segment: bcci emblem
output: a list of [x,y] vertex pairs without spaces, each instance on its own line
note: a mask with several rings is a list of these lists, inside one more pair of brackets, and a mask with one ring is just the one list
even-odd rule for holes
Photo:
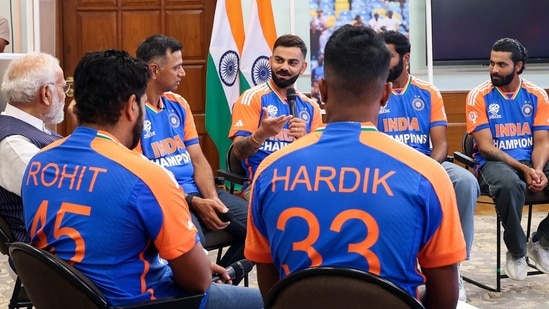
[[236,80],[238,76],[239,64],[239,57],[237,53],[233,50],[229,50],[222,55],[219,61],[218,71],[221,80],[225,85],[229,87],[234,85]]
[[269,64],[269,58],[265,56],[260,56],[254,61],[251,74],[252,76],[252,80],[255,86],[256,85],[261,84],[265,82],[270,78],[271,74],[271,70]]
[[424,109],[425,108],[425,104],[424,101],[419,98],[415,98],[412,102],[412,105],[415,110],[420,111]]
[[170,125],[174,128],[178,128],[179,127],[181,122],[179,117],[176,114],[172,113],[169,116],[169,121]]
[[523,114],[525,117],[529,117],[532,116],[533,112],[533,107],[532,105],[527,103],[528,104],[523,105],[521,109]]

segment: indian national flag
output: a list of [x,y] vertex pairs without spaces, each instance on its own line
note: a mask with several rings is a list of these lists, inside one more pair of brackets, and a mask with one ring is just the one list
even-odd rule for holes
[[220,159],[220,167],[225,167],[225,154],[231,143],[228,134],[231,123],[231,116],[232,106],[240,94],[239,82],[239,69],[240,57],[244,42],[244,29],[241,4],[241,0],[217,0],[208,58],[206,78],[206,89],[205,122],[206,130],[216,145]]
[[249,21],[246,30],[246,37],[242,53],[242,58],[240,67],[241,75],[240,87],[242,91],[259,84],[263,83],[271,77],[269,62],[269,58],[272,53],[272,47],[277,38],[275,24],[271,4],[271,0],[252,0]]

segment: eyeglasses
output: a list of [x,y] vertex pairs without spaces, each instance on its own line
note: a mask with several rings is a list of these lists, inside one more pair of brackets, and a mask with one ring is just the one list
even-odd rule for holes
[[70,84],[66,83],[65,84],[49,83],[50,84],[54,85],[61,86],[65,94],[69,94],[68,93],[70,89]]

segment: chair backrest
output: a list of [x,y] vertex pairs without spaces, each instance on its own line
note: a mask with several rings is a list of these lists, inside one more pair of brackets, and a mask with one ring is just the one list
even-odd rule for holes
[[278,282],[270,291],[265,304],[266,309],[320,308],[344,308],[348,309],[361,308],[389,308],[394,309],[409,308],[420,309],[424,308],[419,301],[409,294],[389,281],[367,272],[350,268],[330,267],[313,267],[296,272]]
[[200,307],[204,294],[198,294],[177,298],[161,299],[133,305],[111,307],[102,293],[95,284],[74,267],[51,253],[22,242],[15,242],[10,245],[9,252],[18,271],[19,276],[32,303],[37,308],[44,309],[71,308],[96,309],[94,308],[117,309],[167,309],[176,308],[195,309]]
[[0,216],[0,252],[5,255],[9,255],[8,249],[10,244],[13,242],[14,238],[9,225],[4,219],[4,218]]
[[242,167],[241,160],[236,157],[233,152],[233,150],[234,144],[231,144],[227,151],[226,156],[226,161],[227,169],[231,172],[237,174],[241,176],[246,177],[246,172],[244,168]]
[[15,242],[10,245],[9,250],[12,259],[27,293],[34,306],[41,309],[58,308],[108,308],[108,302],[101,292],[90,280],[69,264],[51,253],[22,242]]
[[474,143],[472,135],[471,135],[466,132],[465,133],[462,140],[462,150],[464,154],[472,158],[473,152]]

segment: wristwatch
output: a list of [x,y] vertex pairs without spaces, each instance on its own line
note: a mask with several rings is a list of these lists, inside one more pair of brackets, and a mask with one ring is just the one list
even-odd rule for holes
[[186,201],[189,207],[191,207],[193,198],[194,198],[194,196],[190,194],[187,194],[185,198]]

